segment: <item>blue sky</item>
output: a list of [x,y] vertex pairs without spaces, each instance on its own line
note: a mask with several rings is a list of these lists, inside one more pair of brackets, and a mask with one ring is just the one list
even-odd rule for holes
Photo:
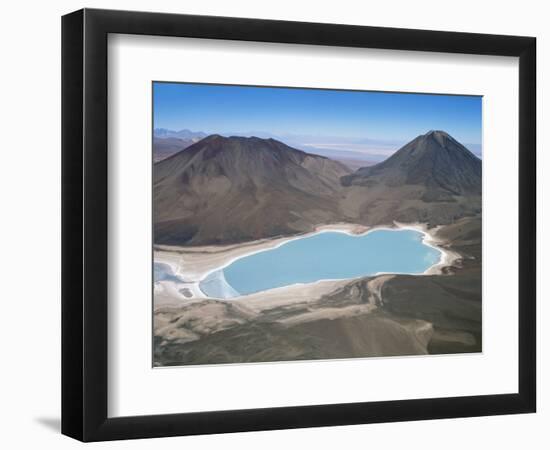
[[175,130],[185,129],[222,134],[251,134],[261,132],[283,137],[292,135],[334,144],[339,142],[404,143],[433,129],[445,130],[463,144],[481,145],[481,97],[466,96],[323,90],[173,83],[161,83],[155,82],[153,86],[154,127]]

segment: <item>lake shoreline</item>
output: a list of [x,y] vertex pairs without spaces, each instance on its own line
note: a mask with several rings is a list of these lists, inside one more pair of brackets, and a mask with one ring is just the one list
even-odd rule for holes
[[[228,299],[213,298],[205,295],[199,287],[199,283],[212,273],[221,270],[241,258],[276,248],[295,240],[327,232],[339,232],[354,236],[363,236],[378,230],[398,231],[403,230],[413,230],[422,234],[424,244],[440,251],[440,260],[421,274],[415,274],[412,276],[438,275],[444,273],[444,268],[451,266],[460,258],[459,254],[443,247],[449,243],[435,236],[439,227],[429,229],[422,223],[405,224],[394,222],[393,226],[385,225],[370,227],[357,224],[342,223],[321,225],[311,232],[293,236],[272,238],[240,244],[221,246],[179,247],[155,246],[154,255],[154,262],[167,264],[183,282],[178,287],[171,282],[155,283],[155,308],[170,305],[174,306],[195,301],[208,299],[221,301],[242,302],[247,305],[256,305],[260,302],[264,302],[264,307],[291,303],[286,301],[276,301],[281,299],[315,300],[339,287],[344,286],[356,278],[332,280],[321,280],[311,283],[290,285]],[[401,275],[397,273],[377,273],[366,277],[375,277],[383,275]],[[192,295],[191,299],[181,294],[182,289],[187,289]]]

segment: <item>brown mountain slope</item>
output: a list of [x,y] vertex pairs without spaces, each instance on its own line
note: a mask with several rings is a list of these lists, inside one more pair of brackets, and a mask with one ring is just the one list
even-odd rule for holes
[[431,131],[412,140],[385,161],[376,165],[359,169],[355,173],[342,177],[342,184],[346,189],[346,200],[342,203],[344,211],[361,223],[370,224],[390,223],[394,221],[407,222],[425,222],[433,225],[449,223],[460,217],[479,214],[481,210],[481,160],[444,131]]
[[344,165],[326,158],[299,151],[273,139],[233,137],[228,138],[213,135],[154,165],[154,236],[156,244],[187,245],[200,245],[239,242],[272,236],[310,231],[315,224],[341,220],[340,202],[342,198],[342,190],[339,180],[350,172]]
[[368,225],[419,222],[435,225],[448,224],[461,217],[478,215],[481,210],[481,161],[445,132],[433,131],[416,138],[380,164],[360,169],[353,173],[342,164],[327,158],[299,151],[273,139],[210,136],[182,151],[154,165],[154,193],[155,243],[173,245],[226,244],[309,231],[319,224],[349,222]]
[[430,131],[429,133],[419,136],[407,144],[386,160],[376,165],[362,168],[350,175],[343,177],[342,181],[344,185],[354,185],[369,186],[381,183],[391,187],[407,185],[420,185],[452,195],[481,194],[481,161],[460,143],[443,131]]

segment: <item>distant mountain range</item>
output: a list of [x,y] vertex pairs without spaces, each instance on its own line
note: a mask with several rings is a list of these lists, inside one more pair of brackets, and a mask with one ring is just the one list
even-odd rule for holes
[[237,137],[208,136],[154,165],[154,197],[155,243],[177,245],[225,244],[310,231],[320,224],[343,222],[359,223],[368,225],[391,224],[395,221],[427,223],[433,225],[449,223],[464,215],[477,215],[481,210],[481,160],[444,131],[432,131],[414,139],[383,162],[353,171],[338,161],[299,150],[273,139]]
[[183,129],[178,131],[171,130],[163,128],[155,128],[153,134],[154,137],[161,138],[177,138],[187,140],[195,140],[197,141],[207,136],[207,134],[203,132],[195,132],[187,129]]
[[[264,131],[249,131],[247,132],[238,132],[218,133],[224,136],[255,137],[267,139],[271,138],[283,142],[295,148],[306,152],[328,157],[341,162],[354,170],[360,167],[373,165],[384,160],[407,142],[396,140],[333,136],[315,136],[303,134],[293,134],[289,133],[280,135]],[[154,128],[153,157],[155,163],[207,136],[207,133],[185,129],[177,131],[164,128]],[[468,144],[464,145],[477,156],[481,158],[481,144]]]

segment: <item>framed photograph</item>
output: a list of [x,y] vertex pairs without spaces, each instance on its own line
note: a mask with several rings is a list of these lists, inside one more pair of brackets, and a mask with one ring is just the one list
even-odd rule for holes
[[341,25],[84,9],[62,17],[62,174],[63,178],[62,433],[83,441],[92,441],[536,412],[536,315],[535,254],[536,38]]

